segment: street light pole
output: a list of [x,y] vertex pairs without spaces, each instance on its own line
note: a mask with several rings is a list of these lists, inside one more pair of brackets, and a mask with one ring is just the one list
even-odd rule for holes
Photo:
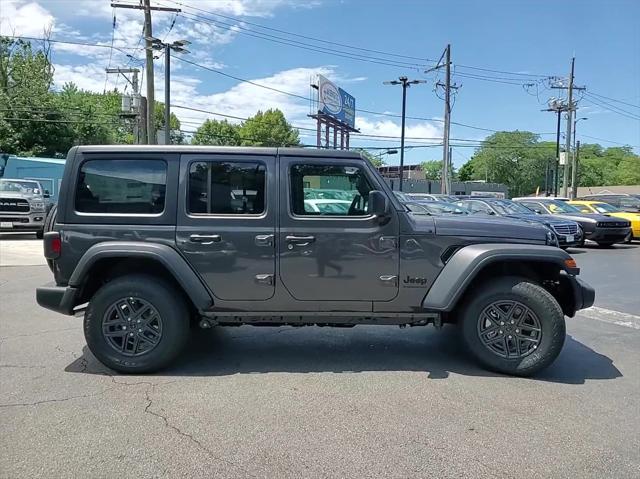
[[406,109],[406,91],[408,87],[413,84],[426,83],[424,80],[409,80],[406,76],[402,76],[397,80],[382,82],[386,85],[401,85],[403,90],[402,97],[401,141],[400,151],[399,182],[399,191],[403,191],[404,167],[404,149],[405,131]]
[[165,87],[164,123],[164,128],[165,144],[171,144],[170,131],[170,64],[171,50],[181,53],[188,53],[190,52],[183,47],[190,44],[190,42],[185,40],[179,40],[172,43],[165,43],[156,38],[151,37],[146,39],[150,42],[152,49],[159,50],[164,50],[165,60],[165,77],[164,81]]
[[575,199],[577,195],[577,187],[578,189],[577,178],[578,158],[577,147],[576,138],[576,127],[578,122],[582,120],[588,120],[587,116],[580,118],[575,118],[573,122],[573,148],[572,165],[571,188],[571,199]]

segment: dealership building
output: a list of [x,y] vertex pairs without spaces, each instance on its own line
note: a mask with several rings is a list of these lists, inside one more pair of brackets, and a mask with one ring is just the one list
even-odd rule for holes
[[25,157],[20,157],[12,155],[5,155],[0,160],[0,177],[5,178],[38,180],[41,184],[44,190],[48,190],[53,200],[57,202],[64,169],[65,159],[51,158]]

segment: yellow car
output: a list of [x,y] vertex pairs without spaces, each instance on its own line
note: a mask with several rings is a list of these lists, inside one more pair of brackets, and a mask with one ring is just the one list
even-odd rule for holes
[[598,201],[575,200],[568,202],[578,208],[582,213],[596,213],[614,217],[622,218],[631,222],[631,230],[633,239],[638,240],[640,239],[640,213],[626,212],[610,204]]

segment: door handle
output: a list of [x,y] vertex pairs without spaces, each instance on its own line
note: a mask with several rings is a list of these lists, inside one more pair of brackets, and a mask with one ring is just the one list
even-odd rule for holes
[[303,246],[307,246],[315,241],[315,237],[313,236],[296,236],[290,235],[285,238],[287,242],[291,245]]
[[268,247],[273,246],[273,243],[274,235],[270,234],[266,234],[264,235],[259,235],[255,236],[255,244],[258,246],[264,246]]
[[221,236],[216,234],[212,235],[206,235],[194,234],[189,236],[190,242],[200,243],[205,245],[212,244],[215,242],[221,242]]

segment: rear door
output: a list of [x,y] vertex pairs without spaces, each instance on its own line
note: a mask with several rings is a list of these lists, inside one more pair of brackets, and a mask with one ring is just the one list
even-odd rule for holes
[[224,300],[267,300],[274,295],[276,200],[275,156],[263,155],[199,154],[195,155],[183,155],[181,159],[181,178],[176,235],[177,245],[187,260],[200,275],[217,298]]

